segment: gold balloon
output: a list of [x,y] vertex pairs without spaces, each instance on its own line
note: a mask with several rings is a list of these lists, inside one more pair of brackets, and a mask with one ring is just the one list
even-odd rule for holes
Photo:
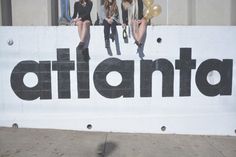
[[144,17],[146,20],[150,20],[153,16],[152,17],[152,13],[150,8],[146,8],[144,12]]
[[147,8],[151,6],[154,2],[154,0],[144,0],[143,2],[144,4]]
[[155,4],[155,6],[154,4],[151,8],[151,12],[152,16],[159,16],[160,15],[162,10],[160,5]]

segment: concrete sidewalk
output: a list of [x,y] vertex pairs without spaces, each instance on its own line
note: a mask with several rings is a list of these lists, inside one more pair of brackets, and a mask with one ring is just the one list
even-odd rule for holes
[[81,132],[73,131],[50,130],[26,129],[0,128],[0,157],[78,157],[236,157],[236,137],[206,136],[194,136],[172,135],[139,134],[104,133]]

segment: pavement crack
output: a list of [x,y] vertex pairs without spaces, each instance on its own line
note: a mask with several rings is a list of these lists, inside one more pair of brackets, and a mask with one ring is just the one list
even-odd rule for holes
[[106,149],[107,143],[108,133],[106,133],[106,135],[103,149],[102,157],[105,157],[106,155]]

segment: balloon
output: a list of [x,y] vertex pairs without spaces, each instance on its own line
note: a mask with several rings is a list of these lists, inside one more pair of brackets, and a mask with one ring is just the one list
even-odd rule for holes
[[144,4],[147,8],[151,6],[154,2],[154,0],[144,0],[143,2]]
[[144,17],[146,20],[150,20],[153,16],[152,17],[152,13],[150,8],[146,8],[144,12]]
[[162,10],[160,5],[155,4],[155,6],[154,4],[151,8],[151,15],[154,16],[159,16],[161,12],[161,10]]

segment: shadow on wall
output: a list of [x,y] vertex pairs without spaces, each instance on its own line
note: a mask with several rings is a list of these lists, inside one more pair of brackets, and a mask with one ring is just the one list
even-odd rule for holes
[[96,157],[106,157],[112,154],[117,148],[117,144],[113,142],[105,142],[107,143],[103,143],[99,145],[97,150],[98,154],[98,156]]

